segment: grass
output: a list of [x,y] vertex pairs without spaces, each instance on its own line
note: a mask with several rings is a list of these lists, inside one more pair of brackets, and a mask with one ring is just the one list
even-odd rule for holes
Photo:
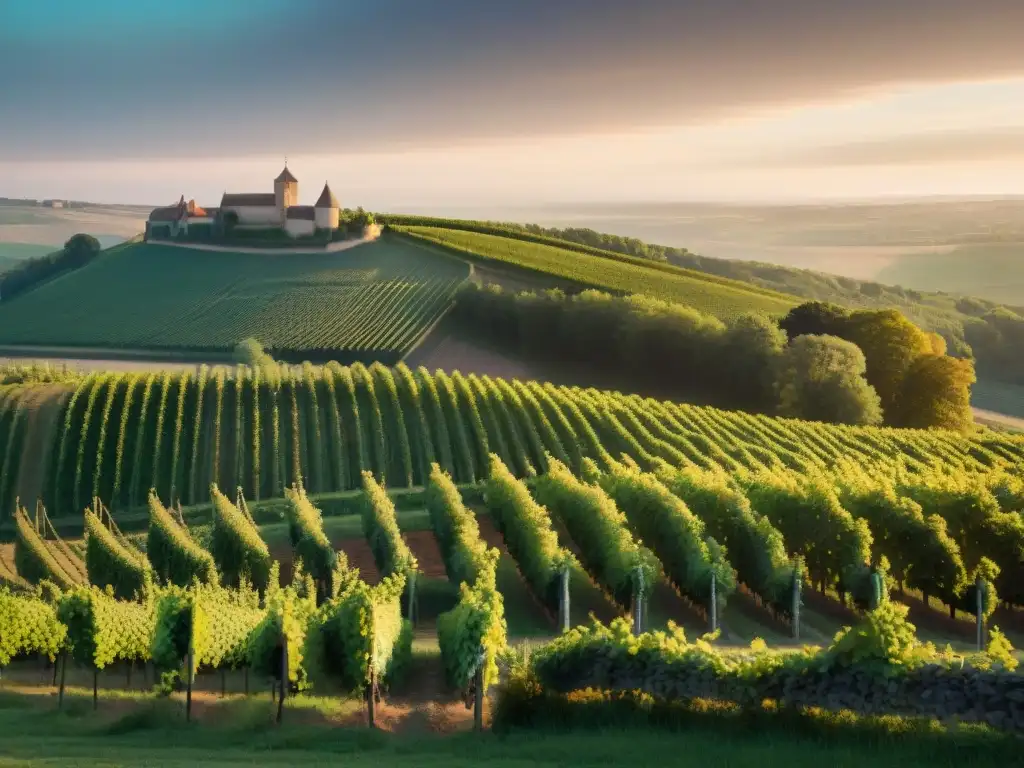
[[671,268],[667,270],[645,265],[639,260],[622,261],[613,254],[601,256],[505,237],[458,230],[429,227],[404,227],[399,231],[458,252],[484,259],[497,261],[617,293],[644,294],[668,301],[689,305],[703,312],[721,317],[729,317],[748,312],[763,312],[774,315],[781,315],[800,302],[737,283],[733,285],[692,271]]
[[414,345],[425,331],[448,309],[455,291],[470,274],[467,263],[430,252],[406,242],[388,238],[335,254],[286,254],[214,253],[141,242],[107,252],[89,266],[59,278],[9,303],[0,304],[0,344],[103,348],[225,351],[246,337],[255,337],[285,360],[300,362],[305,359],[396,359]]
[[303,697],[288,699],[283,725],[274,726],[269,697],[229,698],[199,710],[198,722],[185,723],[180,701],[136,696],[102,696],[99,710],[93,713],[88,691],[70,690],[63,712],[57,712],[52,697],[0,691],[0,766],[68,765],[93,766],[146,765],[215,766],[259,763],[264,766],[343,764],[347,766],[404,766],[457,768],[487,764],[508,768],[526,766],[726,765],[736,768],[850,766],[880,768],[912,766],[957,767],[1010,765],[1019,746],[1011,739],[992,733],[903,732],[898,721],[886,728],[822,727],[793,731],[776,722],[745,729],[707,719],[671,732],[642,727],[561,732],[545,728],[501,734],[464,732],[442,736],[429,728],[414,728],[391,733],[342,722],[355,705]]

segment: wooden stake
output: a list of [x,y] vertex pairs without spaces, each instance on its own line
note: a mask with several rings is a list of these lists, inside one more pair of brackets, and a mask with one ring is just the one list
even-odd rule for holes
[[288,679],[288,650],[287,635],[282,635],[282,642],[281,670],[280,683],[276,721],[279,725],[282,721],[284,701],[286,693],[286,686]]
[[570,627],[570,600],[569,583],[570,573],[567,565],[561,573],[560,608],[561,631],[564,633],[569,631]]
[[474,683],[475,684],[474,721],[474,729],[479,732],[483,730],[484,685],[484,663],[480,662],[477,667]]
[[376,674],[371,665],[369,683],[367,691],[368,723],[370,728],[376,728]]

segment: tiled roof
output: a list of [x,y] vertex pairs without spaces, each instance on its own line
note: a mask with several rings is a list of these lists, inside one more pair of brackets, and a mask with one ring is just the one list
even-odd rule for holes
[[149,216],[149,221],[160,222],[170,222],[177,221],[180,217],[180,208],[177,205],[173,206],[157,208],[152,211]]
[[286,215],[287,219],[304,220],[315,221],[315,208],[312,206],[290,206],[287,208]]
[[276,197],[274,193],[225,193],[222,198],[221,204],[221,208],[236,206],[269,206],[276,207]]
[[297,183],[297,180],[292,174],[286,166],[275,180],[275,182],[292,182]]
[[339,204],[329,187],[329,185],[325,182],[324,189],[315,204],[315,208],[340,208]]

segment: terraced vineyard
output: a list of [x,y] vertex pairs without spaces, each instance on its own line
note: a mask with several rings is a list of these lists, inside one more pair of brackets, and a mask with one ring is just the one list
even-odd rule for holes
[[356,359],[396,361],[449,309],[456,290],[470,274],[468,264],[395,239],[383,239],[335,254],[275,254],[208,252],[155,244],[136,244],[113,250],[87,267],[53,281],[0,308],[0,344],[225,352],[243,339],[254,336],[283,359]]
[[395,225],[394,230],[419,239],[443,246],[467,257],[495,261],[576,282],[588,286],[622,294],[644,294],[668,301],[688,305],[702,312],[719,317],[727,317],[758,311],[773,315],[783,315],[800,301],[751,286],[665,265],[649,265],[640,260],[609,253],[600,255],[550,244],[479,232],[435,227]]
[[[54,441],[44,491],[52,518],[73,519],[97,496],[120,516],[146,505],[150,487],[167,503],[207,503],[210,483],[238,489],[250,500],[279,498],[294,484],[316,494],[361,489],[369,476],[394,489],[423,487],[433,462],[463,487],[481,487],[493,512],[494,461],[508,469],[508,478],[532,478],[556,468],[562,486],[538,485],[537,491],[572,544],[588,547],[581,513],[605,520],[603,531],[626,529],[652,547],[670,591],[705,611],[713,572],[720,601],[736,588],[785,622],[795,573],[823,594],[846,596],[862,606],[877,598],[876,572],[915,592],[927,607],[938,601],[952,612],[974,612],[975,584],[985,584],[985,610],[995,610],[996,601],[1024,606],[1024,484],[1019,474],[1024,437],[983,432],[971,437],[948,432],[842,427],[756,416],[590,390],[378,365],[343,367],[334,364],[269,375],[266,370],[217,369],[178,375],[94,374],[83,380],[66,404]],[[602,591],[621,607],[629,586],[620,581],[637,550],[622,538],[620,555],[580,556],[579,562]],[[568,479],[573,476],[599,487],[608,500],[586,497],[584,512],[559,509],[566,496],[585,492]],[[551,595],[538,575],[534,584],[539,602],[550,606]],[[493,522],[507,539],[512,519],[494,515]]]

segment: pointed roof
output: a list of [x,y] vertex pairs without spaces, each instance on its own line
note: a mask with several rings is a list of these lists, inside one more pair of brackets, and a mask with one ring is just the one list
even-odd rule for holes
[[275,180],[275,182],[290,182],[297,183],[297,180],[289,170],[286,163],[285,167],[279,175]]
[[314,208],[340,208],[339,203],[330,189],[328,183],[326,182],[321,194],[315,204]]

